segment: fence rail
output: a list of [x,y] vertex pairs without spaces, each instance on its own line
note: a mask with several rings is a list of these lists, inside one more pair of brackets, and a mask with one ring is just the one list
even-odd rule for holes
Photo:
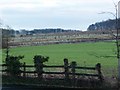
[[[101,71],[101,64],[99,63],[96,64],[95,67],[84,67],[76,66],[76,62],[72,62],[70,66],[68,63],[68,60],[66,59],[64,59],[64,65],[42,65],[44,66],[40,67],[40,71],[38,71],[36,70],[36,66],[34,65],[26,65],[26,63],[24,63],[24,64],[20,66],[21,71],[19,72],[25,77],[27,77],[27,74],[31,74],[33,75],[37,74],[39,78],[40,77],[44,75],[42,74],[48,74],[46,75],[52,74],[57,75],[55,74],[60,74],[64,76],[65,79],[70,79],[70,76],[74,77],[73,78],[74,80],[76,75],[83,76],[87,76],[98,77],[98,78],[101,82],[103,79]],[[0,71],[4,72],[3,73],[3,74],[8,72],[7,67],[7,65],[5,64],[1,64],[3,65],[0,65],[2,67],[2,71],[1,69]],[[58,69],[56,68],[60,68],[63,70],[61,71],[56,71],[58,72],[54,71],[46,71],[42,69],[47,68],[49,69],[50,68]],[[91,73],[90,74],[86,72],[82,73],[82,72],[77,73],[79,72],[76,72],[76,69],[81,70],[79,69],[87,70],[91,71]],[[96,71],[96,73],[92,73],[93,70],[94,71]],[[28,69],[32,68],[32,71]]]

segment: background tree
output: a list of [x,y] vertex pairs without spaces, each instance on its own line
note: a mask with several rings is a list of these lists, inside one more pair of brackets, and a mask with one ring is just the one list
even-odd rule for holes
[[[116,28],[116,19],[111,19],[104,21],[100,22],[96,22],[95,24],[88,25],[90,26],[86,29],[89,31],[97,31],[100,30],[98,31],[103,30],[103,31],[110,30],[114,30],[115,32]],[[118,20],[118,28],[120,28],[120,17]]]
[[8,47],[8,45],[10,38],[10,37],[9,33],[10,35],[9,30],[5,29],[1,29],[2,31],[2,48],[4,48],[4,49]]

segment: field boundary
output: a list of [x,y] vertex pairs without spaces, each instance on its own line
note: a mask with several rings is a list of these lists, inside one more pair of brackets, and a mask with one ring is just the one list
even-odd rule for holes
[[[39,71],[36,70],[36,66],[34,65],[26,65],[26,63],[24,63],[24,64],[20,66],[21,70],[21,71],[18,72],[20,73],[19,76],[24,77],[32,77],[36,78],[35,77],[43,79],[41,78],[49,78],[47,79],[56,78],[68,80],[71,79],[74,81],[76,80],[77,76],[79,77],[80,76],[91,77],[95,77],[93,78],[97,77],[99,81],[100,79],[101,83],[103,81],[103,77],[101,71],[101,64],[99,63],[96,64],[95,67],[84,67],[76,66],[77,63],[74,60],[71,64],[70,66],[68,63],[68,59],[64,59],[64,65],[55,65],[49,66],[51,65],[44,65],[39,67]],[[5,75],[5,74],[9,76],[8,72],[10,72],[7,69],[7,65],[5,64],[4,64],[0,65],[1,67],[2,65],[2,70],[1,70],[3,75]],[[88,72],[84,73],[78,72],[75,70],[82,70],[80,69],[85,70],[91,71],[91,73],[86,73]],[[48,71],[44,70],[45,68],[47,69],[51,69],[50,68],[55,70],[56,69],[60,70],[58,71]],[[96,71],[95,75],[93,72],[92,74],[92,71]],[[30,70],[31,69],[33,70]]]

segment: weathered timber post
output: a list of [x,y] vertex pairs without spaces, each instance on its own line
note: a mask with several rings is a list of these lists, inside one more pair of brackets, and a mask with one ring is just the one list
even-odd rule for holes
[[75,70],[76,72],[75,68],[77,64],[74,60],[71,64],[72,77],[73,82],[72,80],[73,84],[74,87],[75,85]]
[[43,63],[39,63],[37,66],[37,70],[38,76],[41,80],[43,78],[42,74],[43,72]]
[[26,77],[26,72],[25,74],[26,70],[26,63],[24,61],[23,66],[23,76]]
[[68,59],[65,58],[64,61],[64,68],[65,76],[65,80],[69,80],[69,68],[68,63]]
[[102,83],[103,79],[103,78],[101,70],[101,64],[99,63],[97,64],[96,65],[96,69],[98,73],[98,77]]

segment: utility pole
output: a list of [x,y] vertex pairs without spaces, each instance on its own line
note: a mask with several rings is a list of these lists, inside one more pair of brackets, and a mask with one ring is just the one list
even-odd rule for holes
[[119,38],[120,40],[119,36],[120,38],[120,33],[119,29],[120,29],[118,26],[118,22],[119,24],[120,22],[117,21],[119,21],[118,18],[120,18],[119,13],[120,13],[119,9],[120,11],[119,7],[120,8],[119,4],[120,6],[120,4],[120,0],[118,3],[118,10],[116,5],[116,26],[117,32],[116,41],[117,51],[118,65],[118,79],[120,83],[120,42]]
[[119,3],[120,3],[119,1],[118,4],[116,4],[114,3],[116,14],[115,13],[116,21],[115,19],[116,25],[115,29],[116,27],[116,44],[117,52],[118,66],[118,82],[120,82],[120,44],[119,41],[120,43],[119,36],[119,29],[118,24],[119,22],[120,23],[119,21],[118,23],[118,14],[119,10],[118,12],[119,8],[118,10],[119,5],[118,7]]
[[7,24],[6,28],[7,26],[7,31],[6,35],[7,33],[6,38],[6,63],[8,61],[9,55],[9,43],[10,33],[9,29],[10,31],[10,28]]
[[114,15],[116,19],[115,20],[116,25],[115,23],[116,27],[115,25],[116,33],[116,46],[117,52],[118,66],[118,81],[120,84],[120,41],[119,38],[120,40],[119,36],[120,38],[119,34],[120,36],[119,31],[120,27],[119,29],[118,25],[119,27],[118,23],[120,23],[120,22],[117,21],[119,21],[118,18],[119,18],[118,15],[120,11],[118,11],[120,6],[119,7],[120,3],[120,0],[116,5],[114,2],[113,0],[114,5],[115,9],[115,15]]
[[[120,0],[116,5],[113,0],[114,5],[115,9],[115,14],[111,12],[102,12],[98,14],[105,14],[105,13],[113,15],[115,18],[115,23],[116,35],[113,36],[115,36],[116,44],[117,55],[118,63],[118,80],[120,83],[120,39],[119,41],[120,37],[120,31],[119,30],[120,28],[118,28],[118,23],[120,23],[120,22],[117,21],[119,21],[118,18],[118,14],[120,14],[120,11],[117,10],[120,10],[119,8],[120,8],[119,4],[120,6]],[[119,17],[120,19],[120,16]]]

